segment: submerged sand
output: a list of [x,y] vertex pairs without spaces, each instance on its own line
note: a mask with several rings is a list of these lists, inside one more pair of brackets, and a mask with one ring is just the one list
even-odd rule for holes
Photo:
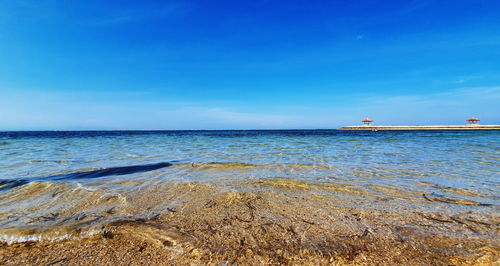
[[[0,265],[102,265],[219,264],[281,264],[314,265],[318,264],[349,265],[500,265],[500,217],[496,215],[481,215],[479,219],[472,211],[451,215],[444,212],[425,212],[387,203],[389,208],[366,208],[368,202],[385,202],[387,198],[352,187],[327,184],[320,185],[283,178],[257,180],[236,188],[221,188],[212,184],[198,183],[177,184],[162,193],[145,194],[143,201],[168,201],[173,203],[167,210],[143,219],[125,218],[101,225],[96,234],[81,238],[56,241],[35,241],[11,244],[3,243],[0,247]],[[388,188],[374,187],[392,197],[405,198],[406,192],[402,188],[399,193]],[[367,202],[353,202],[347,207],[345,194],[367,197]],[[407,199],[412,198],[432,205],[436,199],[417,195],[409,195]],[[468,204],[442,200],[438,204]]]

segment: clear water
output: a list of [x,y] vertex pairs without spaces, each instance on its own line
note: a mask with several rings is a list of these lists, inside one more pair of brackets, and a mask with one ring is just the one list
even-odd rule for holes
[[[211,183],[229,189],[241,189],[253,180],[284,178],[315,184],[332,184],[356,188],[379,197],[386,197],[399,206],[433,209],[445,204],[447,212],[471,211],[487,215],[496,213],[500,204],[500,131],[380,131],[376,132],[321,130],[274,130],[270,131],[141,131],[67,132],[0,132],[0,229],[31,228],[46,228],[76,221],[81,214],[98,217],[88,223],[105,222],[109,217],[114,218],[147,215],[143,207],[159,211],[168,204],[162,201],[141,202],[138,208],[130,208],[141,193],[162,193],[150,189],[167,184],[189,182]],[[107,208],[124,209],[109,216],[100,213]],[[381,206],[380,200],[368,200],[364,205]]]

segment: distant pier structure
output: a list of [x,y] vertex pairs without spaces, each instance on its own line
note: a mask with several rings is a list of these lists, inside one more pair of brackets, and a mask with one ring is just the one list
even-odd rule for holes
[[368,118],[365,118],[367,119],[362,120],[363,125],[367,126],[371,126],[373,122],[374,121]]
[[346,126],[339,129],[342,130],[368,130],[372,131],[387,130],[500,130],[500,125],[481,125],[477,123],[480,121],[478,118],[473,117],[466,120],[469,123],[465,125],[414,125],[386,126],[376,126],[372,125],[373,121],[372,119],[367,118],[361,121],[364,125],[352,126]]
[[474,125],[478,124],[478,123],[480,120],[476,118],[472,117],[473,118],[467,119],[467,121],[470,125]]

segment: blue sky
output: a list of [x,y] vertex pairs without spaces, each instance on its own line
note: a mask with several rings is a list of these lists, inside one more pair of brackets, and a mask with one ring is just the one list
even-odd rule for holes
[[188,1],[70,1],[0,0],[0,130],[159,129],[327,128],[358,124],[365,116],[374,119],[376,124],[462,124],[471,116],[479,117],[484,124],[500,124],[500,1],[475,0],[321,1]]

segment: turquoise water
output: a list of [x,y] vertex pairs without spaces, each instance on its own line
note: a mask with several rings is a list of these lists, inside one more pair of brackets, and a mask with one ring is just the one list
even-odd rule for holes
[[[0,132],[0,228],[6,229],[47,227],[73,222],[80,213],[94,213],[102,223],[109,218],[149,215],[137,210],[146,207],[159,211],[168,204],[160,201],[141,203],[140,208],[130,208],[141,193],[162,193],[150,189],[169,184],[191,182],[210,183],[229,190],[248,189],[253,180],[284,178],[315,184],[333,184],[353,188],[376,196],[375,200],[364,200],[362,206],[384,207],[380,202],[388,202],[407,208],[438,209],[446,205],[446,211],[459,213],[466,211],[496,215],[500,201],[500,131],[403,131],[353,132],[330,130],[291,130],[287,131],[164,131],[44,132]],[[124,210],[112,215],[96,215],[109,207]],[[363,193],[346,194],[346,202],[355,198],[367,199]],[[61,214],[53,219],[40,219],[54,213]],[[344,196],[338,190],[334,196]]]

